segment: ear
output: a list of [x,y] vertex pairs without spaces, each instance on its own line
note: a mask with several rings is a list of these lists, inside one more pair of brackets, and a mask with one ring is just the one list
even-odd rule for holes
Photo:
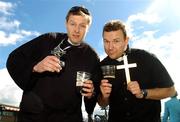
[[126,45],[128,45],[129,39],[129,37],[126,37],[125,41],[126,43]]

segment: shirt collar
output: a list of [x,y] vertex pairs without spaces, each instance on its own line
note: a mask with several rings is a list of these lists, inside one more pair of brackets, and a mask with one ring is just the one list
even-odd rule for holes
[[119,63],[120,62],[123,60],[123,57],[120,57],[116,59]]
[[73,46],[78,46],[82,43],[77,44],[73,44],[69,38],[68,39],[67,41]]

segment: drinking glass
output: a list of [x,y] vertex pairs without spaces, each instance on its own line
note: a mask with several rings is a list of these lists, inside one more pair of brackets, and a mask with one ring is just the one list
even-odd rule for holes
[[112,84],[112,79],[116,78],[115,77],[115,65],[103,65],[102,67],[101,65],[102,75],[103,73],[103,78],[108,80],[110,84],[111,82]]
[[87,72],[83,71],[77,71],[76,80],[76,87],[79,92],[81,93],[85,92],[81,89],[83,88],[83,84],[85,81],[90,79],[91,78],[91,74]]

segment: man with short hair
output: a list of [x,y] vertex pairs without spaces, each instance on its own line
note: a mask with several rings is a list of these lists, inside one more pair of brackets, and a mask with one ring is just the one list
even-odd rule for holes
[[[99,60],[98,56],[94,50],[86,43],[84,41],[85,36],[88,30],[92,20],[91,14],[85,7],[81,6],[74,6],[68,11],[66,18],[66,25],[67,33],[49,33],[43,34],[36,38],[30,41],[16,49],[9,55],[7,62],[7,68],[11,76],[15,82],[23,91],[22,100],[20,104],[20,112],[18,118],[18,122],[81,122],[83,121],[81,109],[82,101],[82,96],[84,96],[84,100],[87,107],[92,107],[92,102],[96,102],[96,99],[94,95],[95,89],[95,81],[98,81],[96,77],[98,70]],[[85,71],[91,73],[91,79],[86,81],[83,85],[83,92],[78,91],[76,87],[76,75],[77,71]]]
[[104,47],[105,51],[108,56],[101,61],[101,66],[108,65],[116,65],[115,76],[116,77],[111,79],[111,83],[106,79],[102,79],[100,87],[101,92],[98,99],[99,106],[105,106],[109,105],[109,112],[108,121],[111,122],[160,122],[160,118],[161,106],[160,100],[167,97],[172,96],[175,94],[174,84],[171,78],[165,68],[157,58],[152,54],[144,50],[130,48],[128,44],[129,39],[126,32],[125,25],[119,20],[113,20],[106,23],[103,29],[103,37]]

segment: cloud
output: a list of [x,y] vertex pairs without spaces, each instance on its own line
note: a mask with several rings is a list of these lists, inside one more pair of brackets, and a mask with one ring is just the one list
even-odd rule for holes
[[[180,55],[176,52],[180,52],[179,45],[179,41],[180,29],[164,31],[164,27],[163,24],[166,25],[165,28],[171,27],[171,26],[168,20],[172,18],[174,19],[174,24],[176,21],[176,17],[178,20],[177,16],[170,16],[168,15],[173,15],[173,11],[178,9],[176,7],[176,9],[171,6],[175,4],[175,2],[170,2],[167,0],[161,0],[157,1],[154,1],[144,12],[135,14],[129,16],[127,21],[126,22],[130,36],[131,36],[131,45],[132,47],[144,49],[157,55],[157,56],[165,66],[170,74],[175,83],[176,90],[180,92],[180,82],[179,84],[180,76],[177,74],[178,70],[178,62],[180,62]],[[168,14],[167,10],[172,12]],[[173,8],[174,9],[169,9],[169,8]]]
[[[176,12],[180,10],[179,5],[180,2],[177,0],[169,1],[171,0],[154,0],[152,3],[144,12],[129,16],[127,21],[126,21],[128,32],[129,36],[130,35],[132,47],[144,49],[155,54],[160,60],[164,65],[169,73],[175,84],[175,87],[178,92],[180,92],[180,82],[179,84],[180,79],[180,75],[178,75],[179,70],[180,54],[177,52],[180,52],[179,45],[179,40],[180,30],[179,28],[175,30],[170,30],[170,28],[177,28],[178,25],[174,23],[178,23],[180,19],[180,15]],[[162,110],[161,114],[163,114],[164,110],[164,104],[168,99],[168,98],[162,100]],[[167,29],[169,30],[167,31],[163,31]]]
[[[0,41],[0,46],[6,46],[14,44],[18,41],[24,40],[24,38],[30,38],[31,36],[35,36],[39,35],[39,32],[21,29],[21,22],[18,20],[14,19],[15,12],[14,11],[17,6],[17,4],[13,4],[9,2],[6,2],[0,1]],[[0,74],[1,78],[0,83],[0,103],[8,104],[10,105],[14,105],[18,106],[21,99],[22,91],[14,82],[11,78],[6,68],[2,69],[0,69]]]
[[175,17],[180,17],[179,12],[180,8],[179,7],[180,1],[178,0],[154,0],[151,5],[151,6],[148,7],[146,11],[148,13],[159,13],[157,14],[161,15],[161,17],[167,16],[167,14],[172,16]]
[[17,41],[21,41],[23,38],[27,38],[33,36],[38,36],[39,34],[40,33],[35,31],[31,31],[25,30],[20,28],[21,22],[13,18],[12,15],[14,15],[13,11],[17,5],[15,4],[13,4],[9,2],[4,2],[0,1],[0,15],[3,15],[0,18],[0,46],[8,46],[10,44],[16,44]]
[[158,21],[158,23],[161,22],[161,18],[159,17],[157,13],[152,13],[154,14],[150,13],[145,13],[147,12],[143,13],[138,13],[135,15],[131,15],[128,19],[128,23],[131,23],[138,20],[139,21],[145,22],[149,24],[157,23]]
[[84,0],[89,3],[93,3],[97,0]]
[[177,54],[178,51],[179,53],[179,42],[178,38],[180,34],[180,30],[175,31],[177,32],[166,33],[157,38],[156,36],[155,38],[155,32],[145,32],[135,40],[133,40],[132,46],[138,48],[145,49],[157,55],[158,57],[164,64],[167,68],[174,79],[174,81],[178,83],[178,82],[180,79],[180,78],[177,74],[178,70],[178,62],[180,62],[180,55]]
[[[161,23],[163,21],[163,17],[159,15],[161,15],[159,8],[161,7],[159,7],[162,2],[163,1],[159,0],[157,3],[157,1],[153,1],[149,7],[145,10],[142,12],[137,13],[129,16],[126,22],[126,28],[129,35],[131,37],[138,36],[136,35],[135,35],[134,31],[137,31],[137,29],[144,29],[144,24],[149,25],[147,24],[151,25]],[[140,23],[142,24],[139,24]],[[137,25],[139,26],[136,26]]]
[[6,2],[0,1],[0,6],[1,10],[0,8],[0,13],[6,15],[11,15],[11,12],[16,5],[9,2]]
[[6,68],[2,69],[0,69],[0,74],[1,78],[0,83],[1,84],[0,87],[0,103],[3,104],[13,105],[18,106],[21,99],[22,94],[22,90],[16,85],[9,75],[9,74]]
[[7,33],[4,31],[0,31],[0,46],[6,46],[10,44],[16,44],[16,42],[22,40],[24,38],[25,38],[35,35],[39,35],[39,33],[37,32],[23,30],[21,29],[22,30],[18,30],[14,33]]
[[17,20],[8,20],[8,18],[4,16],[5,17],[0,17],[0,21],[1,25],[0,23],[0,28],[4,30],[16,29],[20,27],[19,26],[21,23]]

